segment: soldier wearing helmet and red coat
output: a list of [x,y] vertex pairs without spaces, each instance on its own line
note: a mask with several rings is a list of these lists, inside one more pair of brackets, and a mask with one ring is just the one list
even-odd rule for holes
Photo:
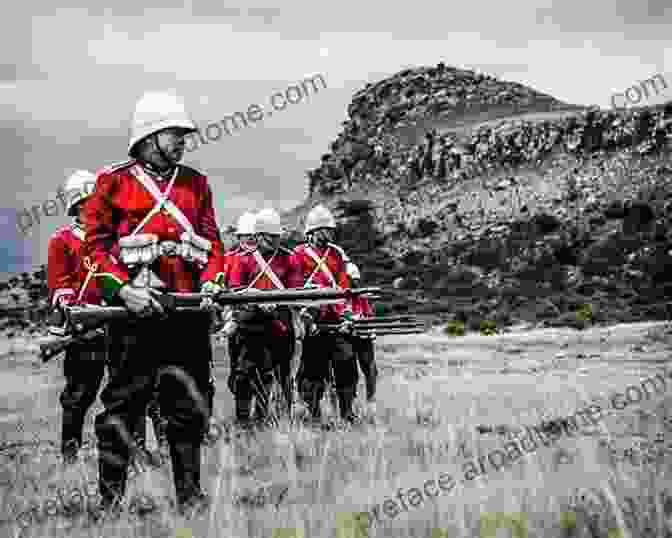
[[[325,333],[309,330],[304,340],[299,381],[299,390],[310,411],[313,420],[320,421],[320,402],[330,375],[329,371],[333,366],[335,387],[338,397],[341,417],[348,421],[355,421],[352,407],[356,392],[358,373],[352,344],[349,336],[352,326],[352,306],[347,304],[324,305],[307,309],[306,313],[313,322],[340,322],[339,332],[333,333]],[[348,258],[343,249],[333,243],[336,224],[331,212],[324,206],[318,205],[309,212],[306,219],[305,229],[306,243],[297,246],[293,251],[301,266],[305,287],[314,286],[333,288],[350,288],[350,278],[347,271]]]
[[[49,241],[47,275],[53,307],[78,303],[100,305],[103,301],[102,292],[93,277],[94,272],[81,255],[81,249],[85,235],[84,214],[86,201],[95,190],[96,176],[85,170],[77,170],[68,180],[64,188],[67,198],[66,215],[73,217],[72,223],[59,229]],[[103,377],[105,362],[106,343],[103,336],[84,343],[68,348],[64,361],[64,373],[66,385],[60,397],[63,410],[61,451],[65,462],[72,463],[76,461],[78,449],[82,444],[82,431],[86,411],[94,402]],[[148,411],[154,425],[156,436],[160,442],[164,436],[161,415],[155,401]],[[145,449],[145,415],[143,414],[133,429],[133,436],[140,447]]]
[[[289,384],[289,367],[294,345],[294,331],[292,314],[289,307],[270,305],[239,307],[234,313],[236,328],[229,350],[232,364],[229,386],[234,395],[236,404],[236,420],[243,426],[250,425],[252,397],[256,398],[258,414],[257,418],[262,421],[268,417],[268,405],[270,392],[274,379],[280,383],[285,399],[291,404],[291,388]],[[227,283],[230,288],[263,289],[279,290],[303,287],[302,269],[291,251],[280,246],[282,230],[280,215],[272,209],[265,209],[255,216],[254,225],[255,249],[239,250],[230,265]]]
[[222,276],[222,246],[214,210],[212,192],[205,175],[192,168],[178,164],[185,152],[185,136],[197,130],[178,96],[152,91],[138,100],[133,118],[128,153],[132,160],[100,170],[95,191],[87,205],[87,230],[84,252],[98,267],[96,278],[108,303],[124,305],[137,319],[116,322],[110,326],[111,338],[110,360],[116,367],[100,397],[106,409],[95,418],[99,452],[116,456],[99,460],[99,488],[103,506],[112,506],[124,495],[130,454],[124,437],[151,399],[155,380],[158,374],[160,407],[164,417],[179,510],[183,512],[205,507],[210,503],[200,485],[201,445],[211,412],[208,405],[211,376],[212,351],[210,335],[211,318],[209,312],[165,312],[159,300],[160,291],[190,292],[218,290]]
[[[47,282],[50,293],[50,304],[55,307],[74,304],[78,302],[100,304],[101,298],[100,291],[89,278],[86,287],[82,286],[87,274],[80,252],[81,245],[85,235],[83,219],[84,203],[95,187],[95,176],[88,171],[78,170],[68,178],[64,189],[68,198],[66,209],[67,215],[73,218],[71,223],[61,228],[50,238],[48,247]],[[68,347],[64,360],[63,368],[66,384],[59,398],[63,410],[61,434],[61,452],[65,463],[74,463],[82,443],[83,426],[87,410],[94,402],[104,374],[105,360],[105,338],[99,337],[86,343]]]
[[[375,336],[371,335],[359,336],[361,335],[353,335],[351,339],[354,352],[365,379],[366,389],[366,395],[371,411],[375,411],[375,396],[378,373],[375,361]],[[375,317],[375,313],[366,295],[354,296],[351,302],[354,320],[361,319],[370,319]],[[359,288],[361,284],[361,275],[359,269],[351,260],[347,265],[347,271],[351,279],[352,288]]]

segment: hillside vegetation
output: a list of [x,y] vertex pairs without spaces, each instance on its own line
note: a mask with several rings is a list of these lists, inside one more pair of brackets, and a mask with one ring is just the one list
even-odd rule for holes
[[488,320],[499,327],[521,322],[582,327],[590,323],[666,318],[672,278],[670,250],[670,186],[669,145],[672,108],[609,111],[566,104],[526,87],[467,71],[441,66],[403,71],[358,92],[348,110],[350,118],[317,169],[308,172],[312,196],[285,217],[290,228],[299,226],[307,211],[318,202],[332,208],[341,218],[339,241],[361,266],[366,283],[399,288],[398,296],[386,303],[389,310],[429,313],[458,320],[475,329]]

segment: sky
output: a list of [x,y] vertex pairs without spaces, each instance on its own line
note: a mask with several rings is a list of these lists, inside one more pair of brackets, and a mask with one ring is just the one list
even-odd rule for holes
[[160,6],[137,0],[117,0],[111,8],[88,6],[86,2],[48,2],[26,0],[12,4],[0,23],[5,44],[0,49],[0,113],[5,173],[0,192],[0,273],[14,273],[46,262],[49,236],[68,220],[61,214],[41,217],[24,236],[17,228],[17,211],[54,198],[57,187],[77,168],[95,170],[127,159],[128,132],[135,102],[147,90],[170,90],[183,96],[191,115],[200,126],[268,100],[272,94],[320,73],[328,86],[251,127],[187,153],[184,162],[207,174],[215,196],[217,220],[223,225],[233,224],[241,212],[271,206],[284,211],[303,201],[307,193],[306,169],[315,168],[347,118],[346,107],[358,89],[408,67],[443,63],[476,70],[525,84],[569,103],[610,107],[612,95],[658,73],[667,73],[672,96],[672,4],[667,0],[622,1],[524,0],[465,2],[390,2],[341,0],[337,2],[252,2],[162,1]]

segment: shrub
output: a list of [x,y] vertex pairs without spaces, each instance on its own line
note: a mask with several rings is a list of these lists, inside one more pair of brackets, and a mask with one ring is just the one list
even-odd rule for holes
[[592,305],[584,303],[578,306],[576,312],[577,319],[581,321],[589,322],[593,321],[593,314]]
[[452,336],[465,336],[465,327],[463,322],[458,320],[451,320],[444,329],[445,334]]
[[493,335],[497,334],[497,326],[495,321],[491,320],[482,320],[480,323],[479,332],[483,335]]
[[423,218],[418,222],[417,229],[417,234],[422,238],[428,237],[432,235],[439,227],[437,223],[427,218]]

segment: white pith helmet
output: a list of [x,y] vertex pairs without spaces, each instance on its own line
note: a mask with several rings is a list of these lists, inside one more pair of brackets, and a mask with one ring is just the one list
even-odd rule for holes
[[275,235],[281,235],[283,232],[280,215],[273,209],[263,209],[256,215],[255,224],[255,233],[263,233]]
[[131,125],[131,131],[128,152],[130,156],[135,145],[143,139],[157,132],[170,127],[181,128],[191,132],[197,132],[196,126],[187,113],[183,100],[176,95],[166,92],[147,92],[137,101]]
[[64,187],[67,201],[66,212],[67,216],[74,216],[77,205],[88,197],[94,192],[96,183],[96,175],[86,170],[76,170],[66,181]]
[[336,229],[336,223],[334,218],[330,211],[324,206],[320,204],[314,207],[307,215],[305,226],[305,233],[307,234],[316,229],[321,228],[329,228]]
[[245,212],[238,218],[235,234],[238,235],[253,235],[255,232],[255,225],[256,217],[254,213],[249,212]]

